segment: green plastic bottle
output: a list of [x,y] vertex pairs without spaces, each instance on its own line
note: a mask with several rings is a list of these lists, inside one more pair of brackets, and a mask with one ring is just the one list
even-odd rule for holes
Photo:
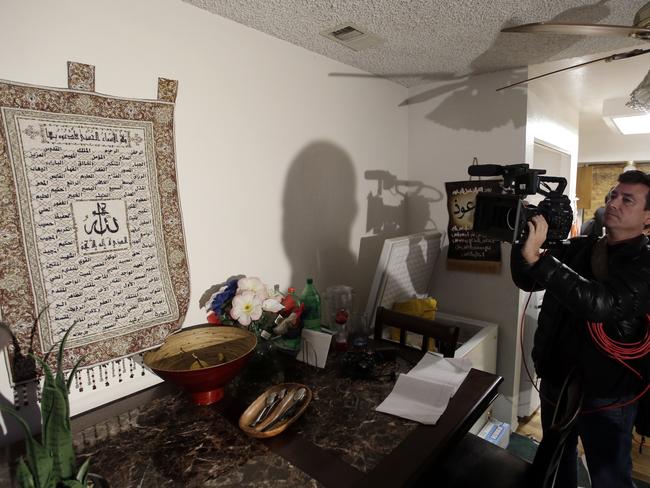
[[[300,350],[301,344],[301,328],[299,322],[295,327],[291,327],[278,339],[274,341],[275,348],[284,353],[295,357]],[[290,286],[287,291],[287,295],[293,298],[295,302],[295,306],[299,307],[301,302],[299,298],[296,294],[296,289]]]
[[306,306],[302,316],[304,328],[319,331],[321,330],[321,301],[320,296],[313,283],[313,278],[307,278],[305,286],[300,297],[301,301]]

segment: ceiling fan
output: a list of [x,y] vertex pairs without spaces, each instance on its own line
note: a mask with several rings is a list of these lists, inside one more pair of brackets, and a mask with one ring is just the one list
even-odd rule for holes
[[[548,22],[532,23],[503,29],[501,32],[566,34],[571,35],[606,36],[629,37],[650,42],[650,1],[638,10],[634,18],[634,26],[627,26],[596,24],[554,23]],[[499,88],[497,91],[503,90],[563,71],[580,67],[600,61],[608,62],[629,58],[648,53],[650,49],[635,49],[622,53],[618,53],[553,71]],[[630,100],[626,105],[639,110],[650,111],[650,70],[641,83],[630,95]]]

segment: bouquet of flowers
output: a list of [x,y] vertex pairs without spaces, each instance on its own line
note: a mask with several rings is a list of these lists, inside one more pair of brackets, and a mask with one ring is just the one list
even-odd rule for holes
[[202,305],[207,310],[207,322],[217,325],[227,325],[240,326],[248,329],[255,333],[259,338],[277,341],[278,348],[297,353],[300,347],[301,323],[301,316],[304,310],[304,306],[294,294],[281,294],[277,286],[273,288],[267,287],[259,278],[240,275],[230,278],[225,282],[211,287],[202,298]]

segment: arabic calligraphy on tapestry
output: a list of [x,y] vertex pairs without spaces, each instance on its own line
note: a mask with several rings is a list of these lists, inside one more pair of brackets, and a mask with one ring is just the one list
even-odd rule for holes
[[176,300],[171,294],[166,261],[160,243],[164,241],[158,203],[151,200],[158,198],[154,168],[146,159],[154,157],[151,122],[103,119],[8,108],[2,108],[8,129],[15,139],[11,145],[13,168],[21,204],[30,206],[32,211],[20,210],[26,220],[25,237],[36,251],[28,256],[39,309],[47,308],[41,341],[45,350],[59,340],[70,325],[76,324],[69,345],[82,345],[172,320],[178,316]]

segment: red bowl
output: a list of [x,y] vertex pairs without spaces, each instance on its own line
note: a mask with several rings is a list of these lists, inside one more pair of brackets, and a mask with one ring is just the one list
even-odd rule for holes
[[235,377],[245,365],[255,349],[257,341],[255,334],[241,328],[207,324],[184,329],[167,337],[164,343],[157,349],[144,353],[144,363],[160,377],[175,384],[189,392],[194,403],[200,405],[207,405],[217,402],[223,398],[225,385]]

